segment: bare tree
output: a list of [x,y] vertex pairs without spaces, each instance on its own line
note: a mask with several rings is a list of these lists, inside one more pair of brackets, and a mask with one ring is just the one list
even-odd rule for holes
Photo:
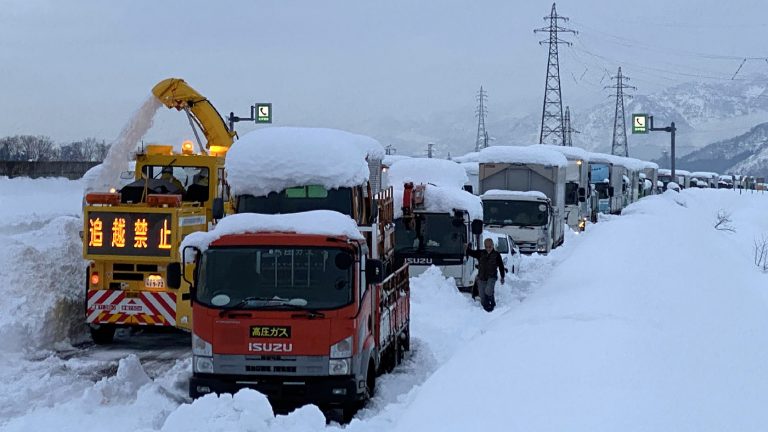
[[714,228],[719,231],[736,232],[735,228],[731,225],[732,221],[731,217],[731,213],[721,209],[718,213],[716,217],[716,223],[714,224]]
[[762,236],[754,240],[754,246],[753,250],[754,254],[754,264],[764,272],[768,271],[768,239],[766,236]]
[[61,156],[63,160],[72,161],[101,161],[106,157],[109,147],[103,140],[100,141],[95,138],[88,137],[80,141],[72,142],[66,145],[61,146]]
[[12,140],[16,145],[21,156],[16,159],[32,161],[43,161],[55,158],[56,154],[54,143],[49,137],[43,136],[22,135],[20,136],[12,137]]

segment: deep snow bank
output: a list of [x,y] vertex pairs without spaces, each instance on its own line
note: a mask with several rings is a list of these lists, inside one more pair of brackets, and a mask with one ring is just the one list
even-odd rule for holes
[[63,179],[20,179],[0,179],[0,195],[3,201],[0,210],[0,273],[0,338],[3,342],[0,351],[14,351],[26,348],[51,348],[51,344],[82,334],[82,316],[84,272],[80,234],[82,224],[80,216],[82,191],[82,182]]
[[[514,314],[509,314],[474,342],[468,344],[425,383],[415,400],[396,425],[395,430],[486,431],[650,431],[763,430],[768,422],[768,366],[768,275],[759,272],[752,263],[752,242],[755,236],[767,232],[768,195],[739,195],[733,191],[693,190],[645,199],[625,210],[625,215],[594,226],[580,239],[578,250],[554,270],[549,280]],[[736,234],[714,230],[713,225],[718,208],[730,209]]]

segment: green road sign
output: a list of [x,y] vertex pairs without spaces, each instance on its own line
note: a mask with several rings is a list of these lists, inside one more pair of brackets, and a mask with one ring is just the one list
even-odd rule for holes
[[272,103],[255,103],[256,108],[255,123],[272,123]]
[[632,134],[646,134],[649,132],[648,119],[648,114],[632,114]]

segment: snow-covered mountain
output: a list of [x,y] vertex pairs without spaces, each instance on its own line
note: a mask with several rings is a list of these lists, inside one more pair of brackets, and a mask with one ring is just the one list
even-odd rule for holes
[[[657,93],[646,95],[639,94],[635,98],[626,100],[625,111],[629,128],[631,113],[646,113],[654,115],[657,127],[666,126],[673,120],[678,130],[677,141],[677,154],[682,155],[697,150],[713,142],[733,137],[768,119],[768,75],[755,74],[730,81],[710,82],[689,82],[673,86]],[[468,105],[462,109],[438,112],[419,118],[398,119],[378,118],[354,125],[354,129],[371,135],[398,148],[398,153],[416,155],[423,154],[429,141],[435,143],[438,156],[463,154],[473,150],[477,124],[473,115],[474,106]],[[513,103],[491,102],[487,128],[493,138],[492,145],[511,144],[530,144],[538,141],[540,122],[540,105],[531,105],[527,115],[517,116],[504,113],[521,112],[520,106]],[[581,132],[573,135],[574,145],[597,151],[609,152],[613,129],[615,101],[607,97],[605,102],[583,109],[571,106],[573,128]],[[633,136],[628,129],[630,155],[647,159],[657,158],[669,145],[669,135],[659,132]],[[567,86],[563,93],[567,104]]]
[[[761,123],[745,133],[735,137],[713,143],[678,159],[677,166],[681,168],[693,171],[713,171],[723,173],[733,173],[753,175],[763,177],[768,175],[768,123]],[[661,161],[662,165],[666,165],[666,161]]]

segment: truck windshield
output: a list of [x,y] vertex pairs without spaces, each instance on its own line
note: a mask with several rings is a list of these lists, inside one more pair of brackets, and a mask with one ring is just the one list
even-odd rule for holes
[[545,203],[537,201],[494,200],[483,201],[484,224],[489,225],[514,226],[543,226],[547,224],[548,218],[548,207]]
[[509,253],[509,245],[507,240],[505,237],[501,237],[496,240],[495,248],[499,253],[504,254]]
[[607,183],[597,183],[599,184],[595,184],[595,189],[598,194],[598,198],[601,199],[608,199],[610,198],[609,193],[609,184]]
[[573,182],[569,182],[564,186],[566,186],[565,191],[565,205],[578,205],[578,190],[579,186],[578,183]]
[[349,304],[353,297],[352,263],[354,259],[349,252],[339,248],[307,247],[238,247],[234,248],[213,248],[206,251],[202,259],[196,300],[206,306],[222,308],[231,307],[249,298],[261,300],[246,301],[243,305],[243,309],[274,308],[281,305],[273,299],[295,300],[303,307],[310,309],[333,309]]
[[278,193],[274,191],[266,196],[243,195],[238,198],[237,205],[237,213],[252,213],[273,214],[294,213],[315,210],[332,210],[347,215],[352,215],[352,189],[345,187],[327,190],[321,186],[304,186],[284,190]]
[[610,165],[598,163],[590,164],[590,182],[594,184],[599,184],[605,182],[610,176]]
[[395,252],[399,254],[420,253],[439,255],[453,255],[462,254],[467,234],[467,227],[462,219],[455,220],[451,214],[443,213],[416,213],[411,221],[407,222],[401,218],[395,221],[395,233],[396,243]]
[[121,191],[123,202],[142,202],[146,194],[177,194],[182,195],[182,200],[189,202],[207,202],[209,198],[209,169],[205,167],[168,165],[169,166],[151,165],[144,165],[141,169],[141,178],[123,187]]

